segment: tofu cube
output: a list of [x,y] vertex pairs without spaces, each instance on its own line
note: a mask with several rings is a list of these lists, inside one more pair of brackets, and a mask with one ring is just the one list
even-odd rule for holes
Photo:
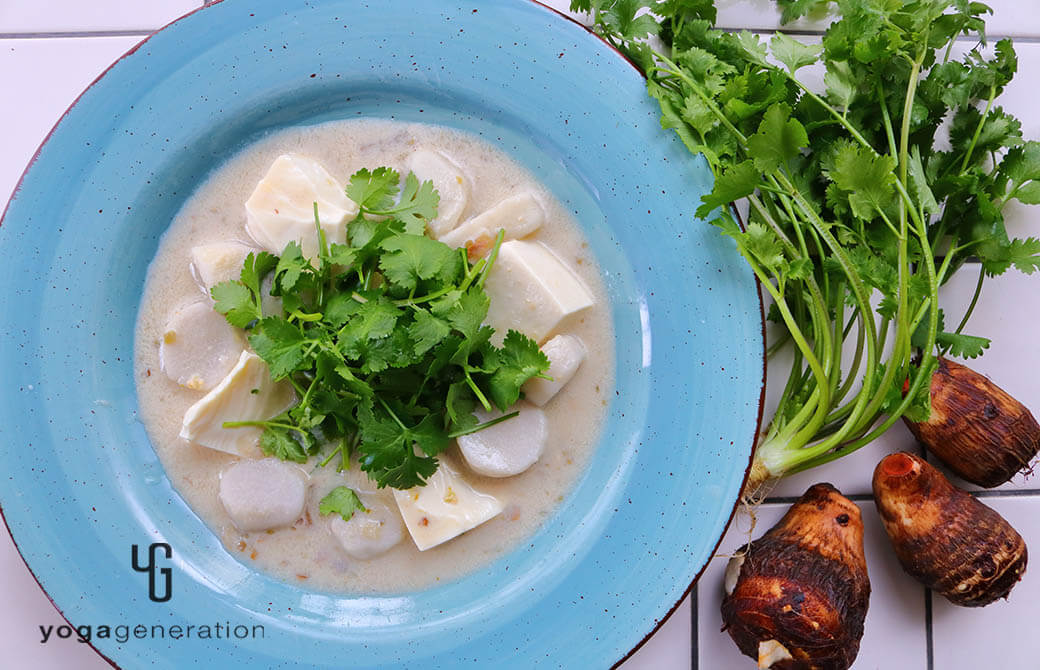
[[476,245],[485,250],[490,250],[491,246],[489,242],[495,239],[500,229],[505,229],[505,240],[519,239],[528,236],[541,226],[545,218],[544,209],[532,192],[523,192],[503,200],[488,210],[464,222],[457,227],[438,237],[440,241],[454,248]]
[[244,261],[250,252],[256,253],[261,250],[236,242],[217,242],[210,244],[200,245],[192,248],[191,253],[193,274],[200,287],[209,297],[209,290],[218,283],[239,279]]
[[205,447],[237,455],[249,456],[255,453],[262,431],[259,427],[249,426],[233,428],[222,427],[224,422],[268,420],[292,406],[295,396],[292,386],[284,381],[276,382],[272,380],[267,366],[260,357],[247,350],[242,352],[237,363],[223,380],[187,410],[183,419],[180,437]]
[[424,551],[443,543],[497,516],[504,508],[503,503],[493,496],[479,492],[468,484],[442,454],[438,469],[427,481],[426,485],[403,491],[394,489],[393,494],[406,526],[419,551]]
[[327,243],[344,243],[346,238],[346,223],[354,218],[360,208],[345,195],[343,186],[317,162],[304,156],[285,154],[276,159],[245,204],[247,216],[246,230],[259,245],[275,254],[280,255],[288,243],[294,241],[300,243],[303,255],[313,261],[318,256],[318,243],[313,203],[317,202],[319,218]]
[[513,240],[502,244],[496,261],[486,280],[485,290],[490,300],[487,323],[496,329],[496,336],[503,337],[509,329],[518,330],[541,344],[565,317],[588,307],[595,303],[592,295],[579,278],[556,256],[545,246],[536,242]]
[[548,403],[572,378],[586,356],[586,348],[579,338],[569,335],[557,335],[543,345],[542,349],[551,363],[546,375],[552,377],[552,381],[536,377],[529,380],[522,387],[525,399],[540,407]]

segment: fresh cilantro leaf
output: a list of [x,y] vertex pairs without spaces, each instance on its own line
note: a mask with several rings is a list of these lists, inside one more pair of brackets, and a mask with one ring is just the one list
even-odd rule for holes
[[245,285],[237,281],[223,281],[212,287],[210,293],[215,302],[214,308],[226,317],[227,321],[232,325],[239,328],[246,328],[254,321],[260,318],[261,314],[253,294]]
[[265,455],[274,456],[282,460],[304,463],[308,457],[307,451],[302,444],[291,436],[289,431],[285,429],[267,426],[261,436],[260,447]]
[[491,400],[504,412],[518,400],[521,386],[529,379],[548,370],[550,362],[535,342],[518,331],[510,330],[505,337],[499,357],[499,366],[491,375],[488,382]]
[[808,145],[809,139],[805,129],[797,119],[791,117],[791,108],[783,103],[776,103],[768,109],[756,133],[748,139],[748,148],[754,160],[755,167],[762,173],[771,173],[799,154],[800,150]]
[[337,486],[321,499],[319,503],[319,513],[323,516],[336,513],[345,521],[349,521],[356,512],[367,512],[366,508],[354,490],[345,486]]
[[358,259],[359,251],[347,245],[342,245],[337,243],[333,243],[330,248],[329,262],[336,265],[347,266],[353,266]]
[[937,334],[936,341],[939,345],[947,349],[949,354],[959,358],[975,358],[982,355],[984,350],[989,348],[991,341],[986,338],[955,333],[946,332],[942,332]]
[[850,65],[847,61],[829,61],[827,65],[824,81],[828,99],[840,109],[848,109],[856,97],[857,91],[857,84]]
[[387,212],[393,215],[405,223],[405,232],[421,236],[425,231],[426,222],[436,217],[437,209],[440,198],[431,181],[420,182],[413,173],[409,173],[406,178],[404,188],[401,192],[401,197],[397,206]]
[[776,32],[770,43],[773,55],[792,73],[802,68],[816,63],[823,48],[822,45],[806,44],[792,38],[782,33]]
[[444,320],[433,315],[428,311],[421,309],[415,313],[414,322],[409,326],[408,333],[415,343],[414,347],[416,355],[422,355],[439,343],[451,333],[451,326]]
[[1018,239],[1012,240],[1009,249],[1009,261],[1020,271],[1028,275],[1040,268],[1040,239],[1032,238]]
[[395,197],[398,193],[400,176],[396,171],[386,167],[380,167],[372,171],[361,169],[351,177],[345,192],[363,210],[372,212],[387,210],[393,205]]
[[240,276],[240,281],[244,285],[258,297],[261,291],[261,282],[268,273],[276,267],[278,258],[265,251],[262,251],[257,254],[250,252],[246,258]]
[[398,234],[384,240],[380,245],[382,249],[388,252],[380,258],[379,265],[386,279],[393,284],[406,290],[415,290],[420,280],[438,279],[441,284],[451,283],[457,278],[459,256],[452,248],[443,243],[421,235]]
[[826,174],[837,186],[847,193],[848,201],[854,215],[864,220],[871,220],[884,213],[892,207],[896,196],[895,183],[896,160],[889,155],[877,155],[851,143],[843,141],[837,144],[833,155],[826,167]]
[[702,197],[702,203],[695,214],[699,217],[705,218],[714,210],[720,207],[726,207],[730,203],[752,194],[758,186],[761,180],[761,173],[752,161],[745,161],[731,167],[716,178],[713,190],[710,194]]
[[369,340],[387,337],[394,329],[400,316],[400,310],[390,301],[381,297],[370,297],[358,305],[357,310],[353,315],[339,331],[338,349],[347,357],[356,359],[360,357],[362,348]]
[[280,294],[292,292],[304,271],[312,269],[309,260],[302,255],[302,251],[298,243],[293,241],[286,246],[275,268],[275,282]]
[[[359,414],[362,439],[359,448],[361,469],[373,477],[380,488],[388,486],[399,489],[406,489],[421,485],[437,469],[437,462],[434,456],[448,446],[450,441],[445,433],[436,429],[435,421],[431,415],[412,428],[407,428],[394,416],[388,412],[363,409]],[[416,444],[423,453],[416,453]]]
[[248,338],[251,345],[255,351],[269,366],[272,379],[282,379],[299,369],[305,358],[303,349],[308,341],[298,327],[279,317],[268,317],[261,320]]
[[445,310],[442,305],[437,305],[433,313],[446,319],[454,329],[458,331],[467,339],[475,336],[486,318],[489,305],[489,300],[484,292],[472,288],[463,293]]

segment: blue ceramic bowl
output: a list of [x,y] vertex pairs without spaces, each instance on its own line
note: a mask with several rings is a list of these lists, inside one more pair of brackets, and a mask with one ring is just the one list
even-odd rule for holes
[[[227,0],[174,22],[115,63],[62,118],[25,175],[0,224],[0,463],[2,512],[25,560],[64,616],[75,626],[90,626],[96,650],[123,667],[605,667],[622,659],[662,622],[709,560],[730,518],[748,467],[759,415],[763,371],[761,311],[753,277],[728,241],[691,215],[711,176],[659,123],[638,71],[582,27],[529,0],[486,0],[461,6],[450,0],[400,0],[392,4],[346,0],[307,2]],[[363,115],[449,125],[483,136],[530,168],[577,215],[606,276],[617,339],[617,388],[597,451],[576,487],[529,543],[462,580],[406,595],[352,597],[314,592],[258,574],[232,557],[169,484],[139,420],[133,375],[133,329],[146,270],[165,229],[186,198],[226,157],[275,129]],[[172,598],[160,604],[148,600],[147,575],[131,570],[131,545],[171,544]],[[202,639],[199,625],[263,626],[263,638]],[[164,625],[164,639],[116,639],[116,625]]]

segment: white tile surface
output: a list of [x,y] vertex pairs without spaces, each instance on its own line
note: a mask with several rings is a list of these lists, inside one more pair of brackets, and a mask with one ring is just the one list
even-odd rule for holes
[[[37,146],[68,105],[95,76],[138,41],[139,37],[95,37],[91,38],[0,40],[0,87],[21,93],[18,104],[0,106],[0,143],[5,150],[0,158],[0,199],[5,200]],[[1037,667],[1032,631],[1040,580],[1033,571],[1013,592],[1011,601],[976,610],[956,608],[936,597],[933,607],[935,669],[966,670],[982,667]],[[925,670],[926,664],[924,597],[921,587],[904,575],[893,557],[871,502],[863,502],[867,555],[873,590],[862,649],[853,670]],[[1032,407],[1040,410],[1040,347],[1036,343],[1037,279],[1013,274],[991,281],[968,329],[994,338],[993,348],[975,366]],[[69,639],[40,644],[39,625],[61,625],[63,620],[36,585],[5,532],[0,532],[0,574],[4,575],[5,597],[0,605],[0,649],[20,667],[97,669],[110,667],[85,645]],[[685,670],[691,667],[692,641],[689,634],[696,615],[699,669],[725,670],[755,667],[752,661],[740,655],[726,634],[719,632],[720,581],[726,558],[712,560],[699,588],[695,613],[688,598],[660,629],[623,667],[627,670]],[[200,5],[202,0],[98,0],[88,3],[65,0],[0,0],[0,33],[91,31],[149,31]],[[868,494],[873,466],[886,453],[914,445],[908,433],[899,425],[882,439],[839,462],[788,479],[772,494],[795,497],[816,481],[830,481],[848,494]],[[1020,70],[1002,103],[1021,117],[1026,137],[1040,137],[1040,115],[1033,111],[1036,85],[1040,78],[1040,42],[1018,43]],[[1040,37],[1040,11],[1034,1],[990,0],[997,13],[989,22],[991,33]],[[774,0],[719,0],[721,25],[765,29],[777,27]],[[1031,544],[1040,538],[1039,497],[986,498],[986,502],[1006,515]],[[1040,234],[1038,209],[1012,206],[1008,214],[1009,227],[1015,235]],[[943,304],[952,310],[969,299],[975,278],[966,272],[956,278],[943,294]],[[787,506],[767,503],[759,508],[755,538],[779,518]],[[746,517],[737,523],[723,543],[724,554],[747,541]],[[1005,488],[1040,487],[1040,480],[1016,480]],[[545,4],[566,12],[570,0],[543,0]]]
[[692,648],[691,625],[692,610],[690,597],[687,597],[658,630],[633,656],[620,666],[621,670],[676,670],[690,668]]
[[0,33],[31,33],[101,31],[150,31],[155,30],[186,13],[202,5],[202,0],[99,0],[81,1],[59,0],[4,0],[0,5]]
[[140,40],[136,37],[93,37],[87,38],[31,39],[0,39],[0,90],[19,93],[18,104],[6,103],[0,109],[0,144],[5,148],[0,162],[0,199],[5,205],[25,168],[46,135],[80,93],[106,68]]
[[[933,629],[934,667],[938,669],[966,670],[976,668],[1009,669],[1015,668],[1030,669],[1040,666],[1036,628],[1037,603],[1040,598],[1040,571],[1034,566],[1012,590],[1007,601],[999,601],[983,608],[963,608],[952,605],[943,596],[933,595],[932,625]],[[1005,498],[985,498],[983,502],[998,511],[1022,536],[1029,547],[1040,547],[1040,517],[1037,513],[1040,497],[1009,497]]]
[[[921,670],[926,667],[926,638],[923,624],[925,608],[925,591],[905,575],[887,545],[888,541],[872,502],[859,503],[863,518],[865,534],[864,545],[872,591],[859,654],[851,670]],[[754,668],[756,663],[741,654],[726,632],[720,632],[723,575],[729,555],[749,540],[749,522],[746,515],[734,524],[721,546],[720,556],[713,560],[698,585],[698,646],[700,653],[700,667],[706,670]],[[765,504],[756,509],[757,522],[750,539],[758,539],[789,509],[787,505]]]
[[67,639],[59,639],[52,633],[46,644],[42,643],[41,625],[46,628],[52,626],[55,631],[66,623],[50,601],[39,587],[19,555],[5,526],[0,522],[0,572],[3,576],[3,603],[0,607],[0,648],[4,654],[0,666],[12,668],[32,668],[36,670],[107,670],[112,667],[87,645],[76,641],[75,636]]

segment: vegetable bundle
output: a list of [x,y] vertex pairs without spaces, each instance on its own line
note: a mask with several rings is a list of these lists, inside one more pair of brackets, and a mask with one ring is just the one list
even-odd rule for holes
[[[715,31],[716,10],[711,0],[574,0],[572,9],[593,12],[595,30],[636,62],[647,74],[649,93],[660,103],[663,127],[672,129],[692,153],[703,156],[715,177],[715,187],[696,210],[732,239],[774,301],[767,318],[780,326],[769,353],[793,343],[793,362],[775,414],[758,445],[748,492],[769,479],[824,464],[869,443],[900,419],[925,422],[930,412],[929,385],[938,355],[979,356],[990,342],[962,332],[985,279],[1013,267],[1030,274],[1040,266],[1040,239],[1009,239],[1001,210],[1012,198],[1027,204],[1040,204],[1040,143],[1023,141],[1020,122],[994,103],[1018,69],[1011,41],[998,41],[991,56],[984,53],[986,4],[962,0],[779,0],[785,22],[834,5],[839,13],[819,44],[804,43],[779,32],[767,43],[752,33]],[[938,289],[970,258],[979,259],[980,271],[975,298],[955,326],[937,305]],[[954,58],[955,40],[965,34],[978,42],[964,57]],[[817,92],[802,74],[822,67],[825,92]],[[741,227],[733,201],[747,201],[747,224]],[[655,50],[650,41],[659,38],[664,48]]]

